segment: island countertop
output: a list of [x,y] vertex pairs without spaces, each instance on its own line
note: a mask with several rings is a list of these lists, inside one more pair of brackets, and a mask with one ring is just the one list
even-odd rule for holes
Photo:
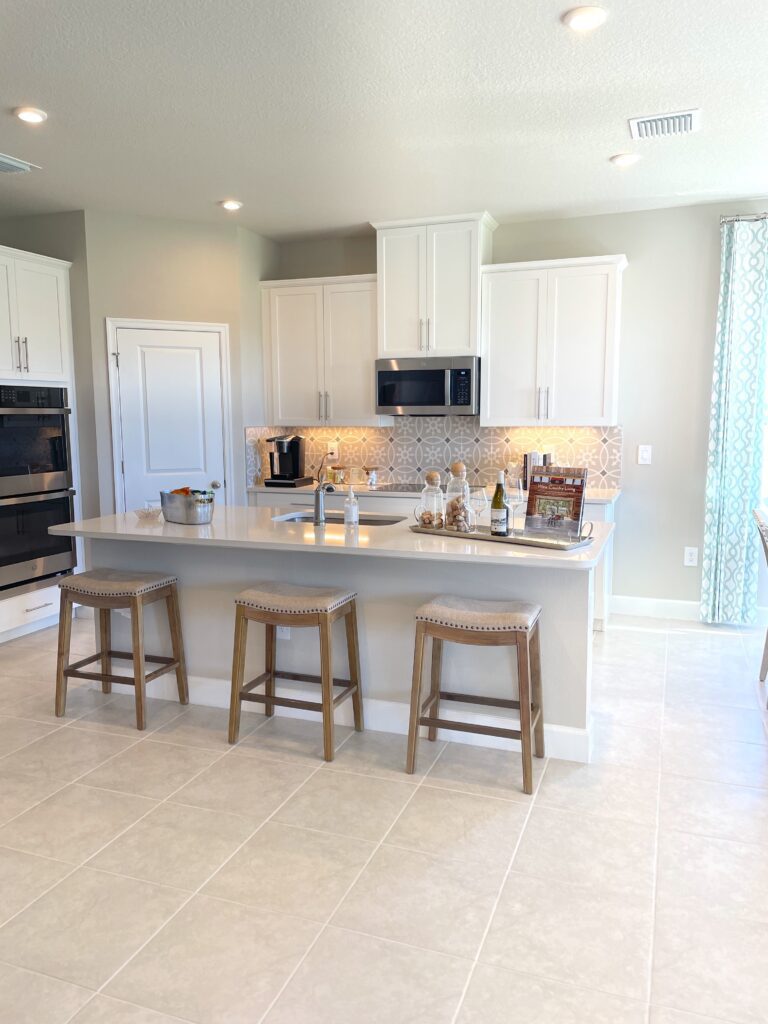
[[345,555],[513,566],[560,570],[591,570],[599,563],[613,528],[611,523],[595,523],[592,544],[567,552],[519,545],[508,545],[473,539],[466,536],[448,537],[424,535],[410,531],[410,519],[388,526],[362,526],[352,531],[336,523],[317,528],[310,522],[276,522],[273,517],[297,510],[260,507],[218,506],[209,526],[186,526],[160,521],[156,523],[140,523],[133,512],[95,518],[51,528],[50,533],[89,539],[236,549],[321,552]]

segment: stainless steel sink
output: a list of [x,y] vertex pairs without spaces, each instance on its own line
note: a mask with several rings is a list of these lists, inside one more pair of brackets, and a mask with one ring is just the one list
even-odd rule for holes
[[[359,526],[388,526],[403,522],[406,517],[402,516],[389,516],[380,514],[360,513],[359,520]],[[309,508],[298,511],[286,513],[272,517],[274,522],[295,522],[312,524],[314,517],[313,509]],[[326,511],[325,516],[326,525],[339,525],[344,523],[344,515],[342,511]]]

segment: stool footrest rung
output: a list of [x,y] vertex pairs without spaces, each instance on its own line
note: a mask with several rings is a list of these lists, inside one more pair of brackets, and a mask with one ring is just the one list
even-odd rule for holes
[[520,705],[519,701],[508,699],[485,697],[476,695],[459,693],[454,692],[440,691],[440,699],[466,703],[480,704],[495,707],[514,709],[519,709]]
[[241,691],[240,696],[241,700],[264,704],[269,704],[284,707],[291,707],[318,712],[322,712],[322,703],[292,698],[286,698],[277,696],[269,697],[263,694],[259,694]]
[[[300,673],[286,672],[276,669],[274,674],[276,679],[282,679],[292,681],[302,681],[320,685],[323,682],[321,676]],[[347,679],[333,678],[333,685],[349,688],[355,684],[352,681]]]
[[488,726],[426,716],[422,716],[419,720],[420,725],[434,728],[443,729],[514,739],[521,739],[521,733],[519,729],[512,729],[493,726]]

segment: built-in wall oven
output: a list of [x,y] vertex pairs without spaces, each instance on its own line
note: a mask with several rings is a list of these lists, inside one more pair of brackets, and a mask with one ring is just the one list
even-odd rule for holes
[[48,531],[51,526],[73,521],[74,514],[67,392],[64,388],[19,386],[3,383],[0,387],[0,590],[34,582],[72,571],[76,564],[76,550],[73,538],[51,536]]

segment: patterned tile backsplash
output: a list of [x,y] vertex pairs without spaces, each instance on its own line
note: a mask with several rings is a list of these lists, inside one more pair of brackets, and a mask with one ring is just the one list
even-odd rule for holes
[[434,468],[446,473],[451,462],[458,459],[466,463],[470,482],[480,484],[493,483],[499,469],[510,463],[520,464],[526,451],[551,452],[558,464],[588,468],[590,486],[620,487],[622,462],[622,431],[620,427],[537,427],[483,428],[476,417],[396,417],[392,427],[301,427],[281,428],[253,427],[246,430],[247,462],[247,484],[251,486],[270,474],[265,438],[279,434],[302,434],[306,439],[306,474],[316,474],[328,442],[336,442],[342,465],[378,467],[380,482],[409,483],[420,481],[425,471]]

